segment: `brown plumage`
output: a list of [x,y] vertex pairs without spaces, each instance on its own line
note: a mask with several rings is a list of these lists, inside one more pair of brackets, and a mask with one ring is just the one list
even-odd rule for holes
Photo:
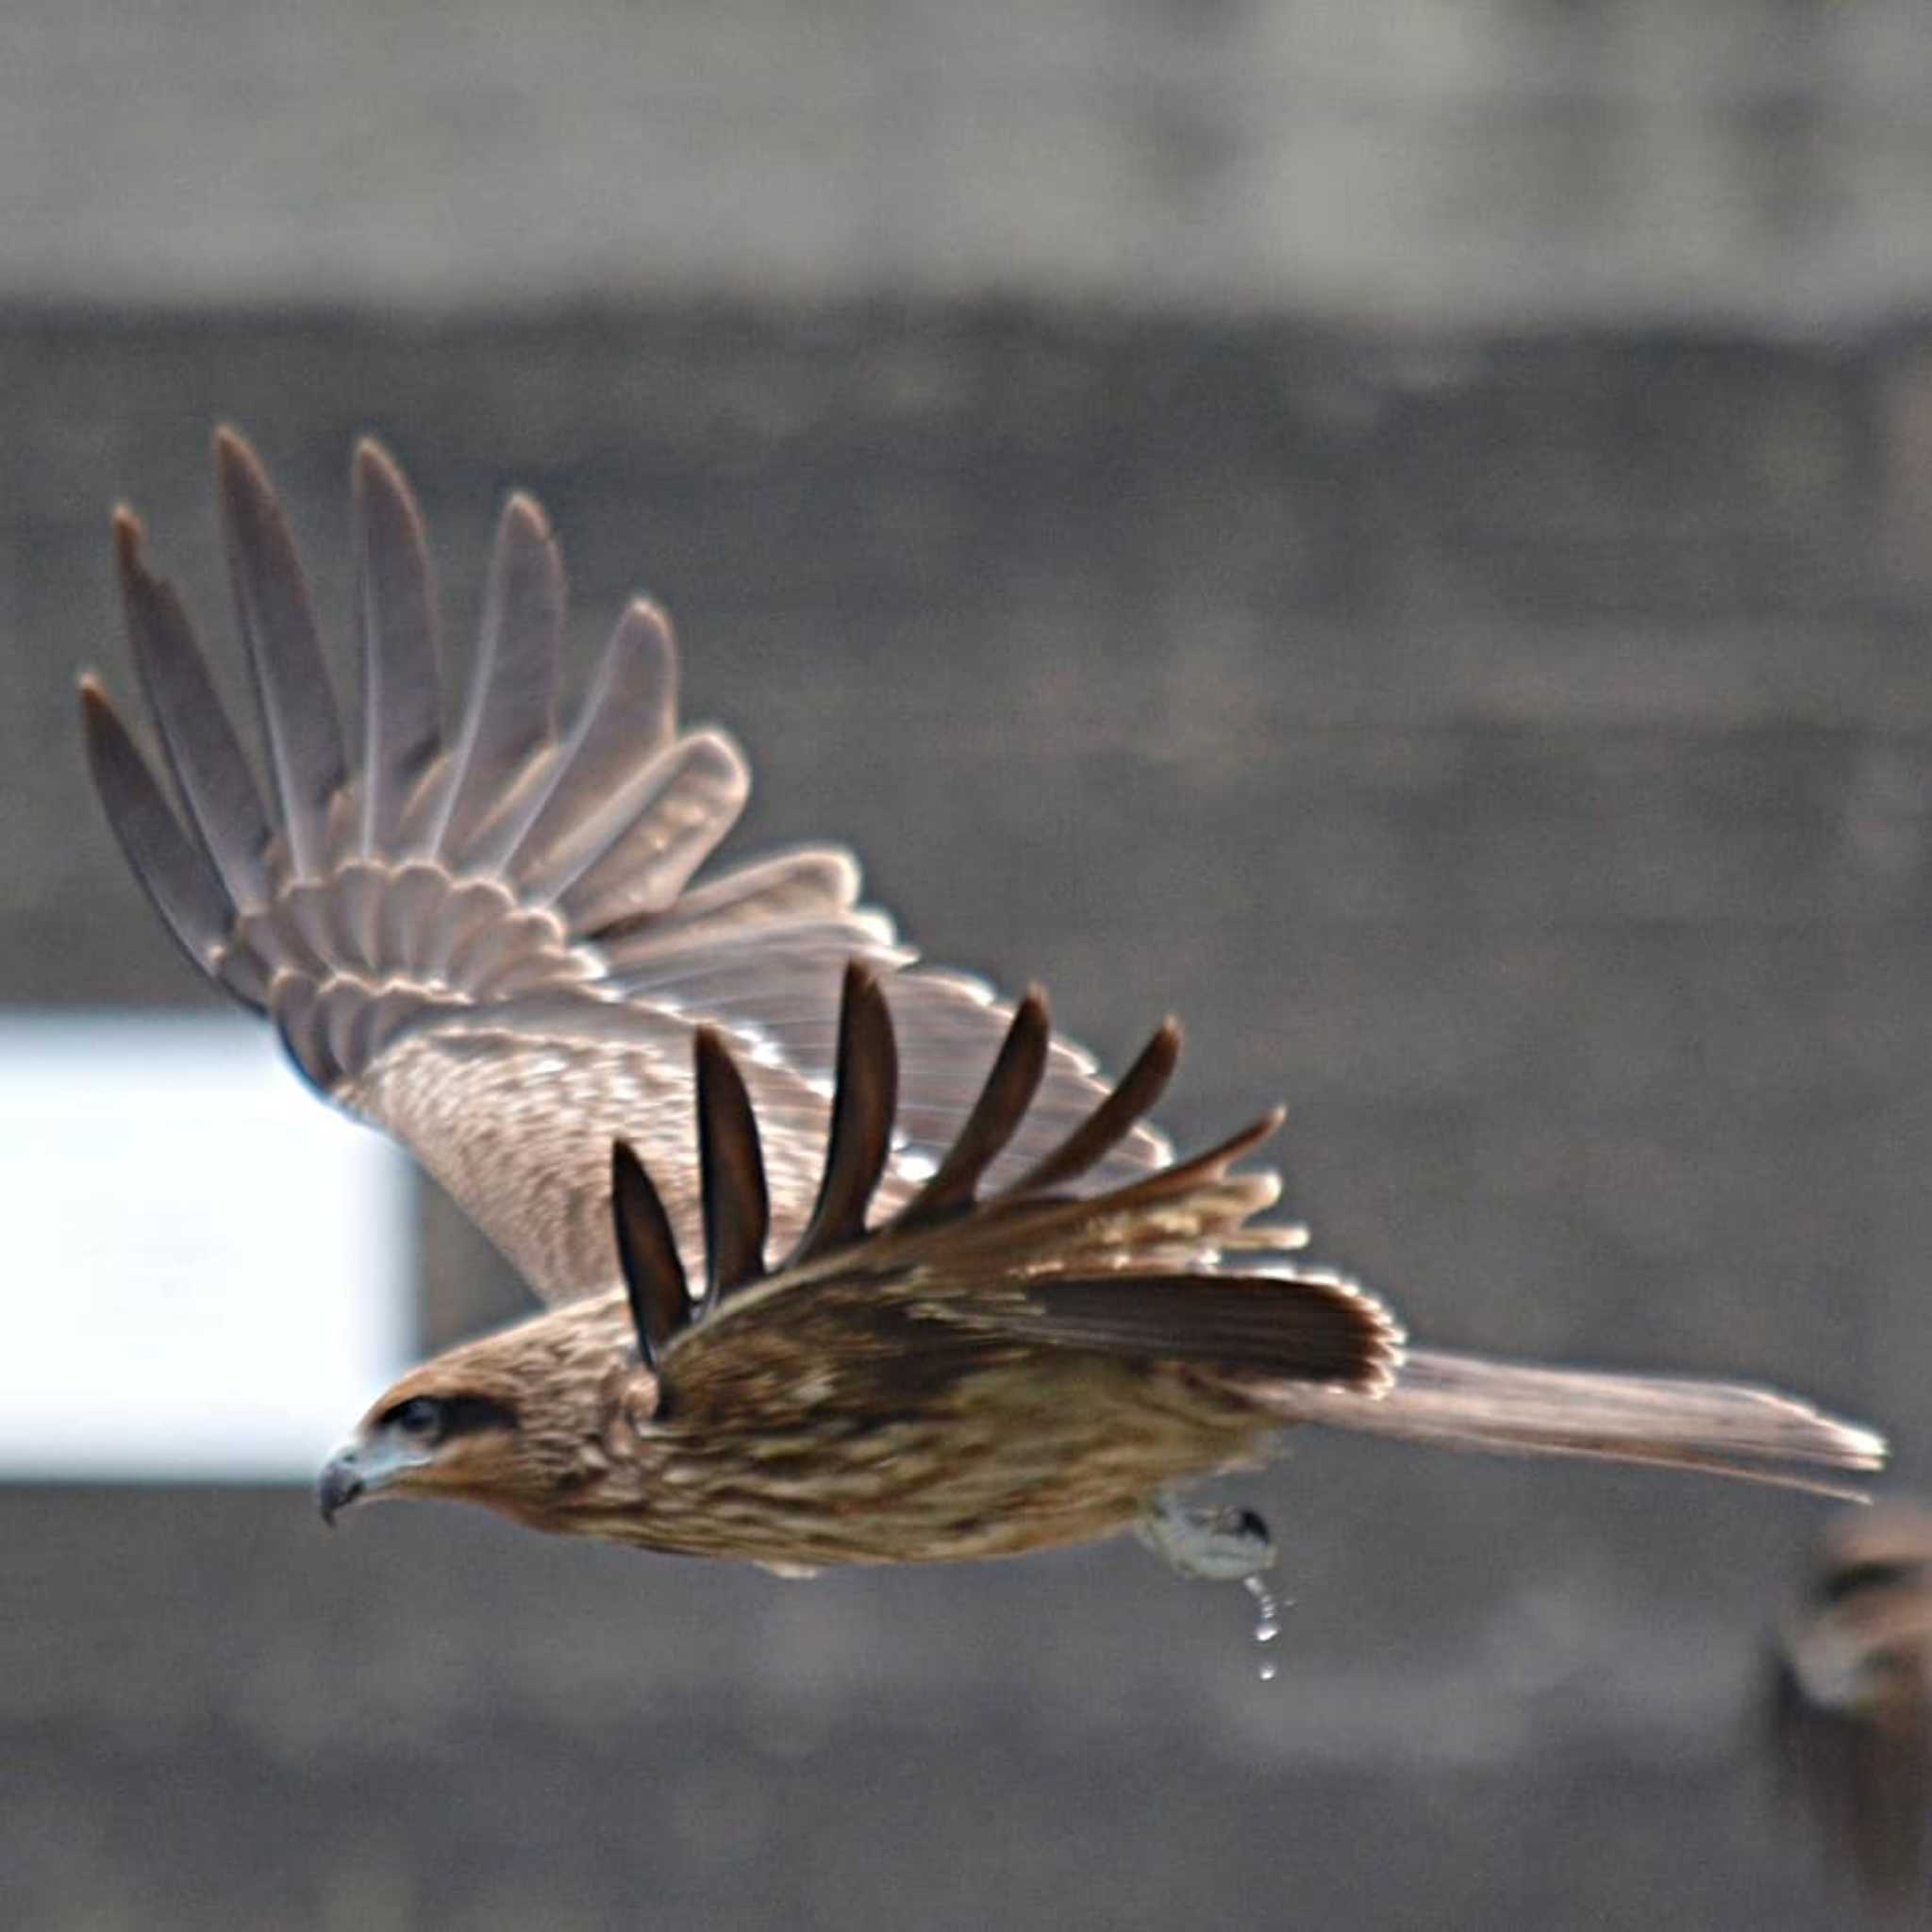
[[1828,1854],[1876,1904],[1897,1910],[1899,1924],[1923,1924],[1931,1900],[1926,1855],[1932,1847],[1932,1509],[1896,1501],[1835,1518],[1823,1542],[1814,1574],[1784,1624],[1774,1671],[1774,1740],[1790,1786],[1807,1801]]
[[1144,1120],[1174,1069],[1179,1036],[1167,1024],[1111,1091],[1081,1050],[1053,1036],[1037,992],[1010,1008],[971,979],[919,966],[881,913],[857,904],[858,869],[843,852],[807,847],[691,882],[742,806],[748,775],[728,737],[675,726],[675,657],[662,615],[633,602],[572,722],[556,717],[563,573],[541,510],[518,495],[502,514],[469,698],[447,729],[435,655],[436,604],[419,515],[393,463],[366,442],[353,465],[363,706],[356,757],[346,752],[299,565],[281,512],[252,452],[225,431],[215,448],[229,561],[267,746],[267,796],[221,709],[180,601],[146,565],[140,525],[121,512],[114,540],[132,646],[176,804],[92,677],[81,691],[88,758],[112,825],[163,918],[204,972],[273,1022],[300,1070],[330,1100],[402,1139],[518,1266],[549,1311],[425,1363],[383,1395],[322,1480],[325,1513],[375,1491],[468,1497],[536,1526],[792,1567],[1009,1554],[1150,1524],[1183,1565],[1224,1574],[1267,1560],[1238,1524],[1176,1509],[1174,1486],[1261,1457],[1283,1425],[1307,1420],[1473,1447],[1670,1463],[1833,1491],[1883,1458],[1880,1439],[1790,1398],[1731,1384],[1536,1368],[1404,1347],[1392,1317],[1349,1281],[1286,1263],[1300,1230],[1256,1222],[1279,1192],[1273,1174],[1235,1172],[1277,1116],[1180,1165]]

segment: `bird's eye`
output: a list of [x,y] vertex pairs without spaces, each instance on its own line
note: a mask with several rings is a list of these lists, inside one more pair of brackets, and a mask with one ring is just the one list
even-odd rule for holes
[[408,1436],[418,1439],[432,1439],[440,1432],[441,1406],[432,1398],[417,1397],[407,1401],[398,1407],[391,1418],[392,1425]]

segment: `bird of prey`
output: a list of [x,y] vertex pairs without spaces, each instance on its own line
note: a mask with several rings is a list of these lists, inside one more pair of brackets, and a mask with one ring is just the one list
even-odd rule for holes
[[1791,1785],[1809,1804],[1826,1848],[1877,1906],[1897,1907],[1901,1923],[1924,1924],[1928,1847],[1932,1847],[1932,1509],[1897,1501],[1837,1517],[1828,1527],[1809,1586],[1784,1624],[1774,1673],[1774,1739]]
[[169,789],[91,675],[81,689],[92,779],[130,865],[195,965],[269,1022],[317,1092],[404,1142],[516,1266],[547,1310],[425,1362],[380,1395],[320,1479],[323,1514],[372,1495],[468,1498],[534,1527],[805,1571],[827,1564],[1005,1556],[1134,1528],[1185,1572],[1252,1576],[1272,1556],[1257,1518],[1185,1502],[1194,1479],[1260,1459],[1287,1425],[1310,1422],[1442,1443],[1707,1469],[1833,1491],[1883,1459],[1881,1438],[1794,1399],[1738,1384],[1533,1367],[1408,1346],[1391,1313],[1353,1282],[1292,1262],[1300,1231],[1266,1223],[1277,1177],[1238,1167],[1278,1116],[1182,1162],[1144,1120],[1175,1065],[1178,1033],[1168,1024],[1111,1089],[1081,1049],[1053,1035],[1038,991],[1009,1005],[972,979],[920,964],[881,913],[862,906],[850,856],[812,845],[700,875],[747,795],[746,761],[723,732],[677,725],[673,636],[652,604],[630,603],[580,704],[559,720],[558,653],[566,595],[558,551],[541,508],[520,493],[501,512],[467,696],[445,716],[433,579],[419,512],[393,461],[365,441],[351,466],[361,715],[345,741],[290,528],[254,453],[225,430],[214,458],[233,595],[261,721],[265,785],[223,710],[181,601],[148,563],[140,522],[120,511],[113,544],[130,641]]

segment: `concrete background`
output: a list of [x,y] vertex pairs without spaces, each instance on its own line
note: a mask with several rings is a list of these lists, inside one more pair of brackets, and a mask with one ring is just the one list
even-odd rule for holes
[[[691,714],[730,720],[761,774],[747,837],[850,836],[870,857],[872,888],[939,957],[1046,981],[1065,1020],[1118,1062],[1158,1011],[1185,1013],[1192,1050],[1169,1120],[1184,1138],[1285,1093],[1293,1204],[1431,1338],[1570,1357],[1740,1371],[1802,1386],[1897,1426],[1906,1474],[1923,1476],[1932,1092],[1925,624],[1882,564],[1888,413],[1910,358],[1890,343],[1853,357],[1679,340],[1461,341],[1428,358],[1356,333],[900,306],[767,318],[720,307],[525,325],[0,318],[0,382],[25,406],[5,462],[7,992],[36,1004],[203,998],[120,868],[69,746],[73,667],[126,677],[104,563],[102,505],[131,494],[200,608],[222,622],[202,437],[222,411],[260,433],[338,615],[346,583],[341,477],[351,426],[374,423],[415,463],[462,622],[499,489],[517,476],[546,496],[569,547],[583,651],[640,581],[683,614]],[[1275,1518],[1294,1595],[1277,1683],[1259,1686],[1240,1598],[1176,1585],[1130,1548],[942,1574],[838,1576],[814,1585],[541,1542],[459,1512],[386,1511],[325,1540],[300,1491],[20,1490],[5,1492],[0,1854],[37,1924],[707,1924],[1254,1923],[1824,1924],[1832,1904],[1752,1761],[1757,1647],[1821,1512],[1807,1502],[1681,1478],[1492,1463],[1314,1439],[1242,1491]],[[516,1306],[513,1284],[447,1208],[430,1208],[429,1326],[443,1335]]]
[[1932,293],[1932,230],[1923,212],[1932,151],[1932,24],[1907,0],[695,0],[397,6],[391,1],[10,0],[0,28],[0,291],[198,303],[215,287],[260,300],[549,303],[563,290],[639,292],[1050,294],[1178,309],[1295,308],[1424,321],[1645,315],[1838,326]]
[[[1332,275],[1311,227],[1275,246],[1060,149],[952,152],[951,118],[888,86],[897,136],[840,171],[800,120],[878,67],[1057,127],[1179,87],[1238,151],[1275,73],[1308,76],[1270,139],[1347,113],[1322,49],[1394,22],[1351,69],[1407,91],[1362,137],[1383,170],[1441,171],[1434,133],[1498,134],[1518,95],[1465,87],[1472,21],[1515,74],[1596,25],[1576,91],[1679,87],[1668,8],[1277,9],[1068,9],[1084,40],[989,16],[973,62],[891,59],[970,33],[917,8],[829,13],[805,54],[756,10],[664,13],[636,71],[688,100],[689,168],[625,174],[609,52],[638,52],[616,12],[478,29],[471,57],[412,12],[379,48],[356,25],[217,7],[8,16],[0,168],[0,998],[29,1005],[205,1000],[120,866],[72,744],[75,668],[129,681],[106,565],[105,508],[125,495],[216,637],[226,637],[205,456],[212,422],[241,422],[275,469],[340,630],[349,441],[373,426],[408,465],[430,513],[458,635],[502,490],[535,488],[565,541],[580,656],[640,585],[680,620],[690,715],[727,722],[753,752],[759,786],[735,851],[807,835],[854,842],[876,895],[934,957],[1052,988],[1061,1019],[1117,1065],[1160,1011],[1182,1012],[1191,1054],[1166,1122],[1185,1140],[1284,1095],[1291,1203],[1429,1339],[1558,1357],[1740,1372],[1802,1387],[1897,1431],[1903,1481],[1927,1481],[1931,1167],[1932,365],[1910,302],[1918,172],[1815,254],[1803,223],[1760,235],[1759,274],[1698,224],[1694,177],[1660,167],[1635,202],[1583,151],[1566,201],[1535,149],[1507,177],[1551,207],[1488,254],[1483,217],[1424,225],[1373,169],[1338,226],[1375,277]],[[1313,1437],[1238,1492],[1274,1519],[1293,1596],[1274,1684],[1258,1684],[1242,1599],[1174,1583],[1134,1549],[809,1584],[541,1541],[461,1511],[379,1511],[328,1540],[294,1490],[0,1489],[0,1921],[34,1927],[605,1925],[1843,1924],[1849,1907],[1757,1759],[1757,1649],[1822,1515],[1811,1503],[1684,1478],[1489,1462]],[[425,1198],[425,1327],[439,1340],[516,1307],[514,1284],[443,1204]],[[1866,47],[1904,11],[1738,8],[1715,45]],[[622,196],[536,197],[565,211],[554,253],[502,184],[553,144],[584,181],[646,182]],[[1196,227],[1226,267],[1162,281],[1079,262],[1161,262]],[[1861,155],[1918,140],[1906,107],[1828,122]],[[1832,74],[1904,102],[1917,38]],[[1549,303],[1498,269],[1507,253],[1551,264]],[[1801,114],[1768,150],[1794,170],[1819,150]],[[1538,125],[1566,142],[1591,124],[1565,93]],[[432,74],[443,118],[409,115]]]

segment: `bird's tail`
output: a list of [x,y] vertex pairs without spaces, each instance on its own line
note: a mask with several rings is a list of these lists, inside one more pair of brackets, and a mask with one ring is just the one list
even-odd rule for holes
[[1386,1393],[1369,1398],[1304,1385],[1270,1387],[1264,1400],[1283,1418],[1492,1453],[1565,1456],[1694,1470],[1858,1500],[1864,1491],[1850,1478],[1881,1469],[1888,1452],[1884,1438],[1870,1428],[1832,1416],[1797,1398],[1744,1384],[1676,1376],[1552,1368],[1431,1350],[1411,1350]]

